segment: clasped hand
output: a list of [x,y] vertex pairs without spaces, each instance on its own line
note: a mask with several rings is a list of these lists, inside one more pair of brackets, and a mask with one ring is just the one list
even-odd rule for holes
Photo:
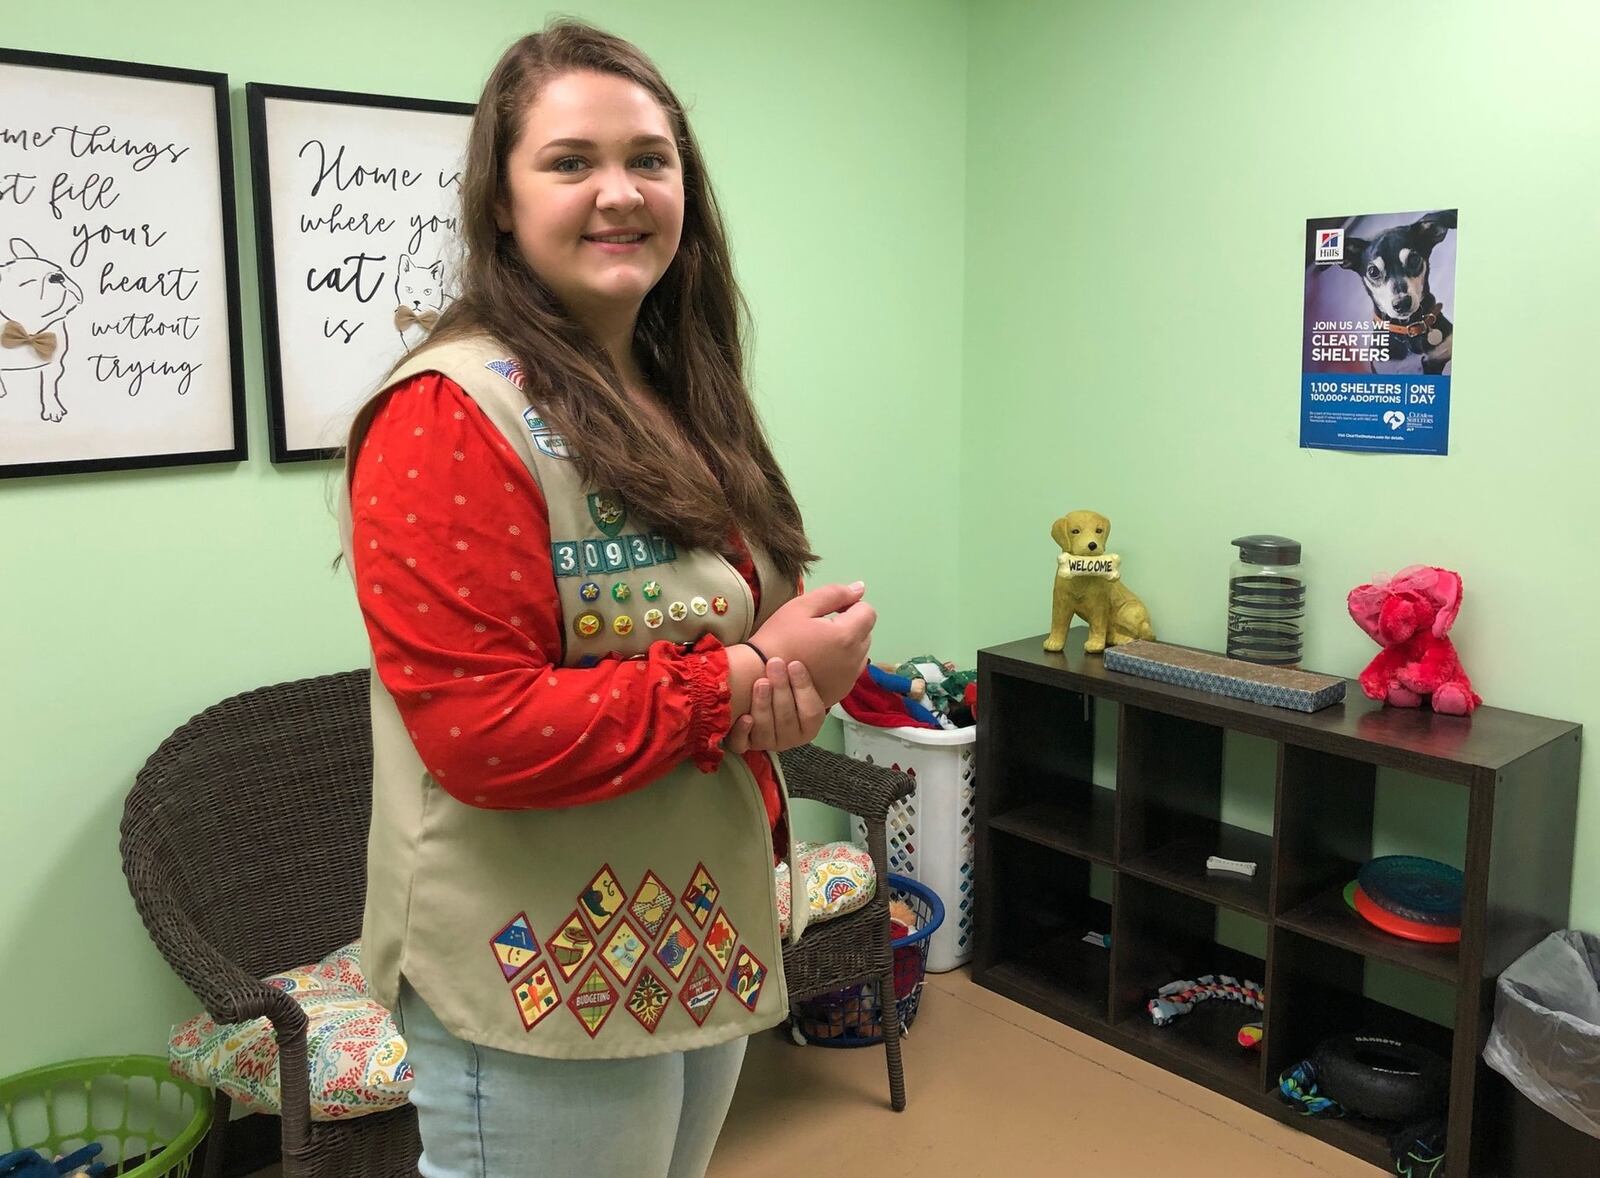
[[750,639],[769,659],[751,689],[749,712],[736,719],[723,745],[728,752],[779,751],[808,743],[819,733],[829,708],[847,695],[866,662],[876,612],[864,599],[864,586],[859,582],[848,586],[830,585],[800,595],[783,605]]

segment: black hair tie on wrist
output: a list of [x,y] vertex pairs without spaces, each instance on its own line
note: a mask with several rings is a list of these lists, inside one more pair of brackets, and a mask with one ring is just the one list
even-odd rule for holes
[[761,664],[764,671],[769,660],[763,651],[752,642],[746,641],[742,644],[753,650],[761,660]]

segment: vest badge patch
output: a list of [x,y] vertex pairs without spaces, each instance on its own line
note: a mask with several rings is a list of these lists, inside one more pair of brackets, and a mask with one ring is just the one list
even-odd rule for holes
[[524,390],[525,377],[519,363],[513,358],[505,358],[486,362],[485,367],[501,376],[509,382],[520,391]]
[[630,902],[630,911],[640,923],[649,938],[653,941],[661,930],[672,910],[674,898],[662,880],[652,871],[647,871],[646,876]]
[[513,996],[525,1030],[530,1031],[552,1010],[561,1004],[559,995],[547,967],[541,965],[524,981],[514,988]]
[[629,997],[627,1007],[629,1012],[648,1033],[654,1034],[669,1004],[670,994],[663,982],[650,970],[646,967]]
[[590,971],[568,1000],[569,1007],[591,1039],[597,1035],[618,1002],[619,994],[596,964]]
[[720,894],[720,890],[702,863],[697,868],[688,886],[682,896],[682,901],[697,925],[703,929],[711,916],[716,902]]
[[767,975],[767,969],[746,946],[740,946],[734,968],[726,987],[749,1012],[754,1012]]
[[621,534],[626,521],[626,509],[620,498],[608,493],[589,493],[587,497],[588,511],[597,528],[607,537],[614,538]]
[[540,948],[525,913],[520,913],[497,933],[491,941],[491,948],[505,978],[509,982],[522,972],[523,968],[540,954]]
[[678,915],[672,915],[662,941],[655,950],[655,957],[670,974],[675,981],[681,978],[697,945],[697,940],[694,934]]
[[[524,422],[530,433],[531,439],[538,450],[550,457],[566,460],[572,459],[571,451],[564,437],[554,432],[553,428],[541,417],[533,407],[529,406],[522,413]],[[521,387],[519,370],[517,385]]]
[[565,980],[570,981],[584,962],[596,949],[593,938],[575,910],[567,916],[560,929],[547,941],[547,947]]
[[726,973],[733,955],[738,938],[737,930],[728,919],[725,910],[720,910],[717,914],[705,939],[705,949],[712,956],[721,972]]
[[703,1025],[715,1004],[720,992],[721,986],[718,980],[702,959],[697,961],[679,996],[684,1007],[698,1025]]

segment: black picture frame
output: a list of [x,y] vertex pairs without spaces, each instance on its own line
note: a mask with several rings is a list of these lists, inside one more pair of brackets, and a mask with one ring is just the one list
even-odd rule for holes
[[360,107],[472,117],[477,105],[472,103],[250,82],[245,85],[250,160],[258,262],[271,462],[286,463],[327,460],[341,458],[341,447],[298,444],[291,434],[286,405],[282,321],[273,212],[273,182],[269,159],[268,101],[275,99],[327,104],[332,107]]
[[[214,116],[218,168],[216,176],[228,339],[230,444],[217,449],[10,462],[0,455],[0,479],[145,469],[246,461],[248,454],[236,207],[228,76],[221,72],[0,47],[0,69],[12,66],[114,76],[208,89]],[[21,121],[8,114],[8,128]]]

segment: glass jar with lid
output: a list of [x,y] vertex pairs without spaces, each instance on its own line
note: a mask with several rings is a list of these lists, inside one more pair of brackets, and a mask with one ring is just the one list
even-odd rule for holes
[[1239,551],[1229,573],[1227,656],[1265,665],[1297,666],[1302,659],[1306,584],[1301,568],[1302,547],[1298,541],[1278,535],[1262,534],[1239,537],[1232,542]]

